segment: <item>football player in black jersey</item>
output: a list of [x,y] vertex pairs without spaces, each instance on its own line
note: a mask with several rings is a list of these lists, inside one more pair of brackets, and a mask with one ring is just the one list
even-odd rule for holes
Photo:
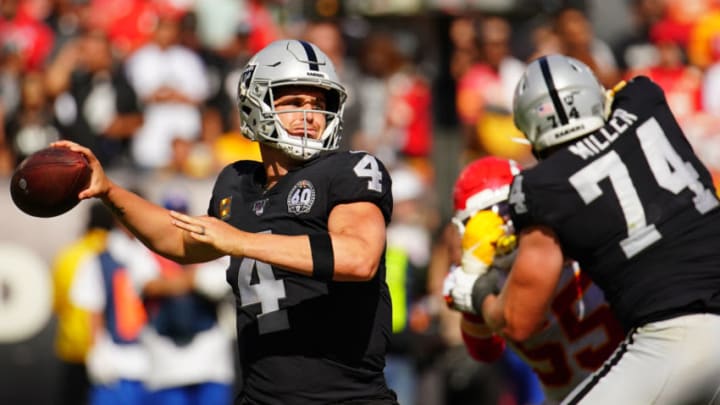
[[396,404],[395,395],[387,386],[383,375],[385,349],[391,332],[391,302],[385,279],[385,234],[392,210],[391,180],[383,164],[372,155],[362,152],[332,152],[339,144],[345,92],[328,57],[313,44],[296,40],[281,40],[268,45],[250,60],[239,82],[238,97],[243,136],[260,143],[263,162],[238,161],[223,169],[216,180],[207,216],[193,217],[163,209],[112,183],[90,151],[65,141],[54,145],[84,152],[94,170],[90,186],[80,194],[81,198],[100,197],[132,231],[152,249],[178,262],[202,262],[229,254],[232,259],[226,276],[236,296],[238,342],[243,381],[237,404]]
[[515,176],[510,192],[511,217],[519,235],[517,256],[504,288],[497,293],[492,270],[474,282],[473,305],[492,329],[520,342],[542,329],[565,258],[572,257],[602,290],[628,336],[607,362],[565,398],[563,404],[720,404],[720,208],[709,172],[697,157],[671,113],[662,90],[646,77],[637,77],[607,94],[586,64],[562,55],[548,55],[531,62],[517,86],[514,101],[514,121],[530,142],[540,163]]

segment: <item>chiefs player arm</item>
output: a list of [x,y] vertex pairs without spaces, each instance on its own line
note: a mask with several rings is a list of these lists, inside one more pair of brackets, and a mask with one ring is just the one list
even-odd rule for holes
[[506,346],[505,340],[500,336],[489,331],[480,315],[463,313],[460,324],[461,328],[461,336],[468,353],[471,357],[477,361],[484,362],[493,362],[499,359],[502,355]]

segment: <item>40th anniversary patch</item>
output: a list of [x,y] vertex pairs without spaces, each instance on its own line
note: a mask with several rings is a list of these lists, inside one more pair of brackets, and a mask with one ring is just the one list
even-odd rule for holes
[[295,184],[289,193],[287,198],[288,212],[295,215],[309,213],[316,198],[316,191],[312,183],[307,180],[302,180]]

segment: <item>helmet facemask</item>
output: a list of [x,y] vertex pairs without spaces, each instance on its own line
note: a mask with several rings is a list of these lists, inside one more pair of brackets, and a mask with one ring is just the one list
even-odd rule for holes
[[[346,96],[345,89],[338,81],[332,64],[327,56],[313,45],[302,41],[282,40],[270,45],[256,55],[248,64],[239,83],[238,93],[239,97],[238,102],[241,118],[241,133],[249,139],[257,141],[280,150],[292,158],[298,160],[309,160],[323,151],[330,151],[338,148],[342,129],[342,118]],[[285,86],[296,86],[323,89],[326,97],[326,110],[304,110],[303,109],[276,111],[274,107],[276,89]],[[301,111],[304,115],[321,113],[325,115],[326,125],[318,140],[308,136],[307,126],[302,136],[290,135],[280,120],[281,114]]]
[[[326,95],[326,109],[291,109],[278,111],[273,107],[269,113],[273,118],[274,131],[269,134],[260,133],[260,136],[268,143],[281,150],[290,156],[302,160],[307,160],[317,156],[320,152],[333,150],[337,149],[341,136],[342,123],[341,121],[342,111],[338,111],[339,101],[339,94],[335,91],[322,88]],[[293,114],[298,113],[303,114],[304,129],[302,135],[290,134],[283,124],[281,117],[285,114]],[[309,135],[308,128],[308,114],[322,114],[325,119],[325,126],[319,138],[314,138]],[[271,88],[268,94],[270,99],[268,105],[274,106],[275,100],[273,89],[277,89],[277,87]]]

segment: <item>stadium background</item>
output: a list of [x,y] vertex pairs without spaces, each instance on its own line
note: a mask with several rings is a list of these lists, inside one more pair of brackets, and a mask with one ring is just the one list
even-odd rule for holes
[[[0,177],[0,305],[0,404],[51,404],[56,382],[56,362],[52,348],[55,323],[51,310],[50,264],[58,250],[80,235],[87,213],[88,202],[84,202],[70,212],[56,218],[40,219],[24,215],[13,206],[9,192],[10,177]],[[448,32],[451,20],[459,15],[488,12],[503,15],[513,22],[515,49],[522,54],[526,38],[525,25],[540,9],[551,7],[559,0],[391,0],[378,1],[277,0],[262,2],[281,26],[328,13],[361,21],[369,31],[376,29],[390,30],[414,43],[420,51],[415,62],[430,75],[433,105],[433,146],[431,158],[436,180],[432,190],[440,218],[449,217],[451,186],[459,169],[459,157],[462,147],[454,103],[454,84],[448,70],[450,47]],[[120,171],[111,175],[115,180],[144,189],[151,199],[158,201],[163,190],[174,187],[183,187],[191,197],[191,212],[204,213],[212,184],[212,176],[200,178]],[[588,9],[597,36],[611,44],[630,29],[631,21],[628,0],[595,0],[574,2]],[[359,59],[363,55],[350,55]]]

